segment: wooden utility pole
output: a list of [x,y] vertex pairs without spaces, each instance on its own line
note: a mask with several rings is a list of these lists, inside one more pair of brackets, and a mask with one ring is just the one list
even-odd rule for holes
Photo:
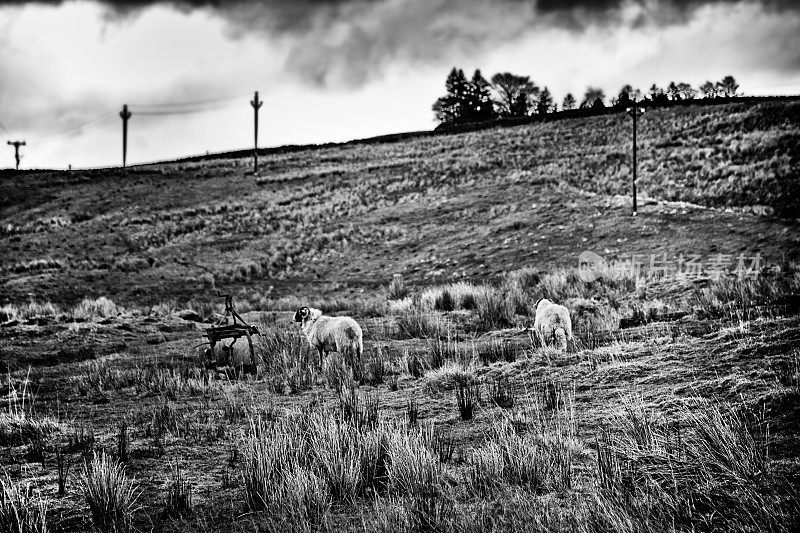
[[254,110],[254,175],[258,176],[258,112],[263,103],[262,101],[259,101],[259,95],[256,90],[253,101],[252,99],[250,103]]
[[637,101],[633,100],[633,107],[627,108],[626,112],[633,118],[633,136],[632,159],[632,186],[633,208],[632,216],[637,217],[637,191],[636,187],[637,171],[637,117],[642,115],[645,111],[645,109],[637,105]]
[[126,167],[127,139],[127,124],[129,119],[132,115],[132,113],[128,111],[128,107],[125,103],[122,110],[119,114],[122,119],[123,125],[123,169],[127,168]]
[[26,146],[26,141],[7,141],[8,145],[14,146],[15,152],[16,169],[18,172],[21,158],[19,154],[19,150],[20,146]]

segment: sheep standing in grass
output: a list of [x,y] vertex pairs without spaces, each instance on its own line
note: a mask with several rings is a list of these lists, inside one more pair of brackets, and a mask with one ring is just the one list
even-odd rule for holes
[[568,340],[574,344],[570,314],[567,308],[561,305],[554,303],[547,299],[541,298],[535,305],[536,310],[535,315],[534,328],[545,347],[549,341],[559,349],[566,351]]
[[350,364],[356,374],[360,371],[363,350],[362,329],[352,317],[333,317],[323,315],[319,309],[304,307],[295,312],[294,321],[300,323],[301,329],[308,340],[312,348],[318,350],[321,367],[324,356],[333,351],[340,353]]

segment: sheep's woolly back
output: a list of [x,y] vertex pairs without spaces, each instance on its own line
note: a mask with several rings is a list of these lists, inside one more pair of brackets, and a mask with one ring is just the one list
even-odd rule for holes
[[570,315],[568,309],[562,305],[556,304],[546,299],[543,299],[538,302],[536,309],[534,327],[542,340],[546,344],[548,339],[552,338],[554,344],[560,349],[566,351],[567,347],[567,340],[573,339]]
[[362,329],[352,317],[334,317],[323,315],[321,311],[313,308],[309,308],[309,316],[301,324],[301,328],[313,349],[320,350],[325,353],[335,351],[346,356],[354,356],[360,358],[363,351]]

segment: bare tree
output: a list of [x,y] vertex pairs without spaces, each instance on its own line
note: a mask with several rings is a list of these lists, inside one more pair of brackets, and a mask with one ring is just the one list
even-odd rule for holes
[[505,71],[505,73],[496,73],[491,79],[491,85],[495,93],[495,99],[499,113],[503,116],[525,116],[529,114],[530,109],[534,102],[535,98],[538,94],[539,88],[531,81],[529,76],[519,76]]

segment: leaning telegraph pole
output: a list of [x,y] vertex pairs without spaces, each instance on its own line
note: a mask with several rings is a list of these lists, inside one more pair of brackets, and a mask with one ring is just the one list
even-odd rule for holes
[[126,167],[127,139],[127,124],[129,119],[132,115],[132,113],[128,111],[128,107],[127,104],[124,104],[122,110],[119,114],[122,119],[123,127],[123,169],[127,168]]
[[15,154],[16,167],[16,171],[19,171],[19,166],[21,158],[19,154],[19,150],[20,146],[26,146],[26,141],[7,141],[8,145],[14,146]]
[[254,97],[255,98],[249,102],[254,109],[254,175],[258,175],[258,112],[263,103],[262,101],[259,101],[259,95],[256,90]]
[[632,187],[633,209],[632,216],[637,217],[637,191],[636,187],[637,171],[637,117],[642,115],[645,111],[645,108],[639,107],[637,102],[634,98],[632,107],[626,109],[626,112],[633,118],[633,135],[632,158]]

